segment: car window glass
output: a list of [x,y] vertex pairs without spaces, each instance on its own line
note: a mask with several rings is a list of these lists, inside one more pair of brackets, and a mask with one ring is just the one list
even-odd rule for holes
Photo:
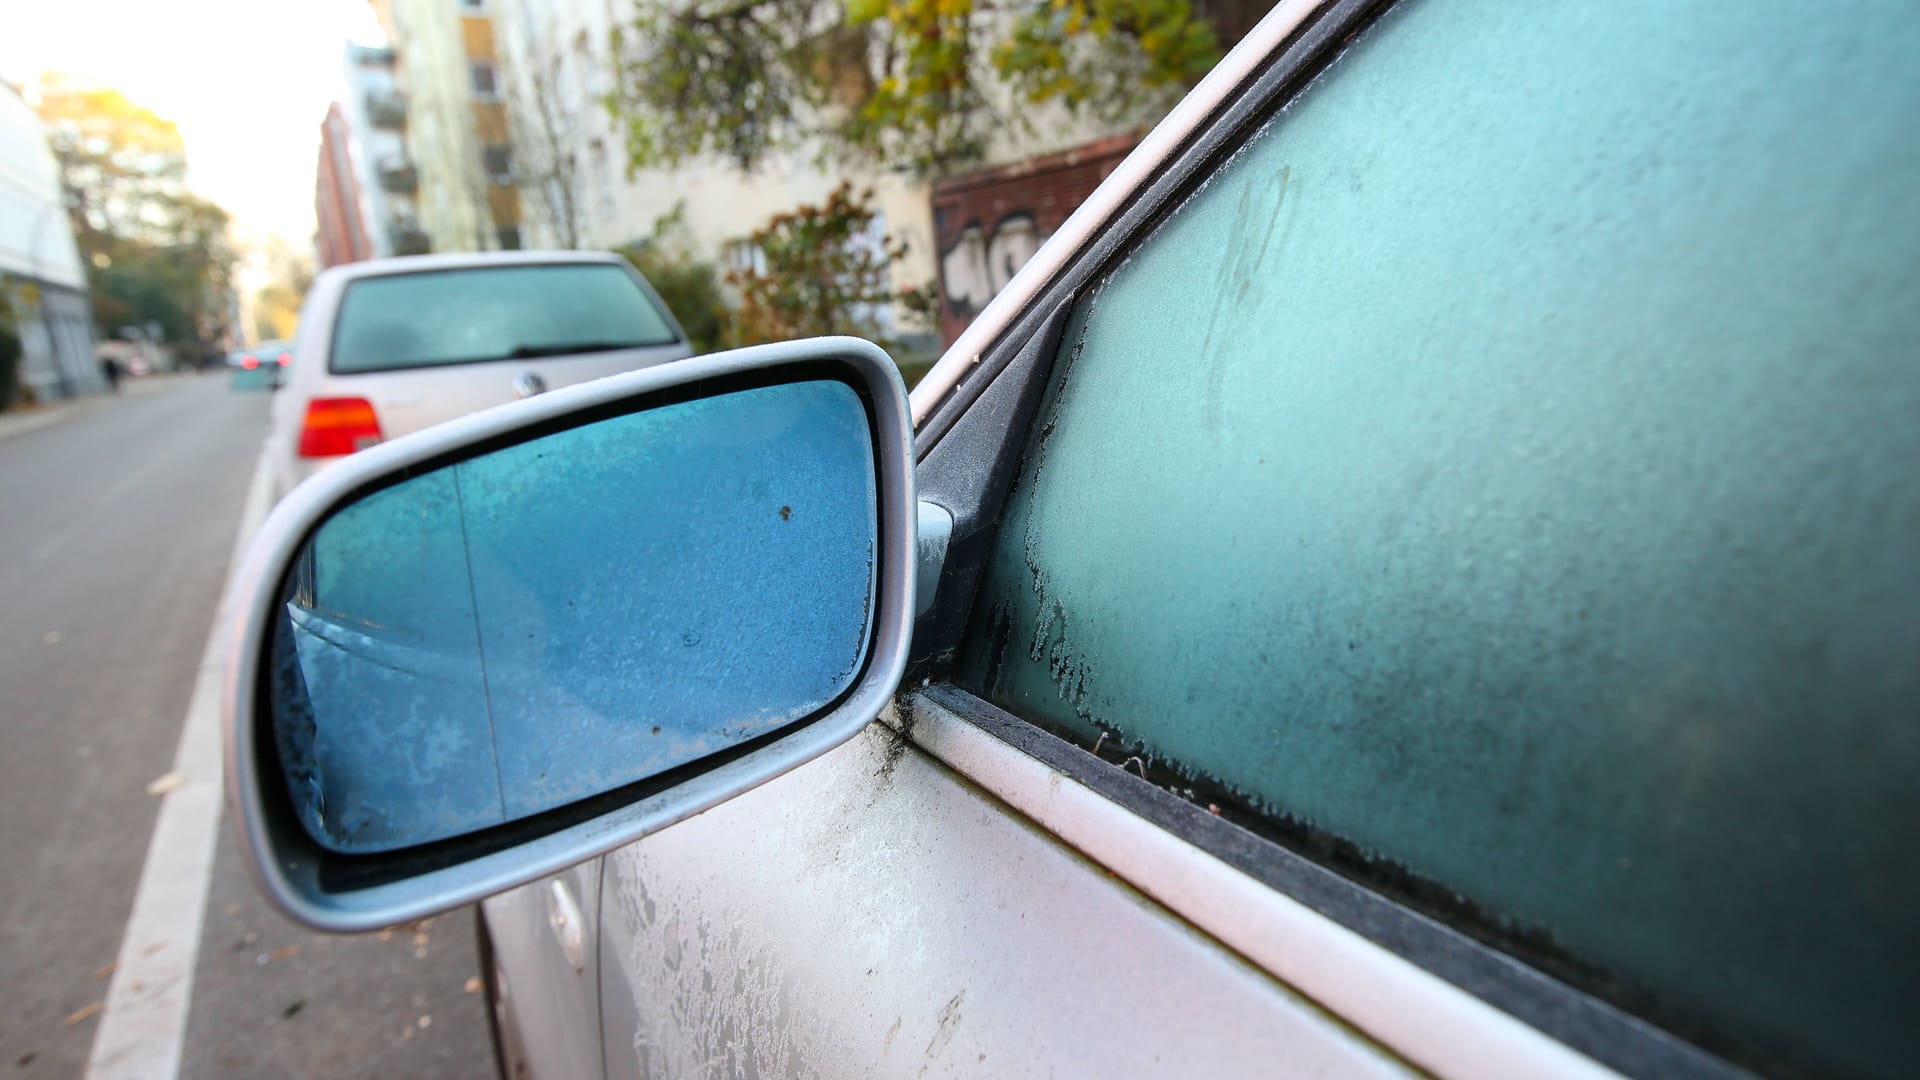
[[1920,571],[1920,79],[1920,19],[1905,5],[1857,6],[1844,18],[1784,18],[1769,5],[1483,2],[1400,4],[1088,291],[1074,311],[982,585],[956,677],[984,697],[1167,783],[1707,1047],[1764,1068],[1889,1075],[1913,1056],[1920,982]]
[[619,266],[534,264],[373,276],[355,280],[346,287],[334,331],[329,368],[337,374],[561,355],[569,351],[669,344],[679,339],[657,306],[629,273]]

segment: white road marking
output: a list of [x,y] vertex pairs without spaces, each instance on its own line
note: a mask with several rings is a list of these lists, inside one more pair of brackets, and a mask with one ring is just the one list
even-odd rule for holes
[[[152,457],[126,472],[109,488],[96,495],[93,501],[96,511],[102,511],[123,499],[156,472],[164,462],[162,458]],[[76,519],[57,531],[32,552],[31,559],[36,562],[43,561],[64,550],[83,528],[91,526],[94,522],[84,519]]]
[[120,501],[142,484],[161,467],[165,459],[157,456],[153,456],[125,471],[115,483],[95,497],[96,508],[104,509]]
[[[89,1061],[87,1080],[172,1080],[178,1073],[220,817],[223,785],[220,722],[220,677],[227,646],[228,614],[223,608],[216,615],[198,671],[172,770],[180,782],[163,797]],[[254,470],[222,592],[270,506],[271,476],[264,450]]]
[[70,541],[80,530],[82,522],[75,521],[58,530],[31,553],[30,558],[33,562],[42,562],[66,548]]

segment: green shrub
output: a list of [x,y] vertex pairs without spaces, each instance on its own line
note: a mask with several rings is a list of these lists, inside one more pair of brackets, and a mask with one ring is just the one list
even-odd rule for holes
[[728,312],[713,265],[696,258],[688,251],[680,206],[656,221],[650,236],[617,249],[651,284],[682,325],[697,355],[722,348]]
[[844,334],[879,340],[883,337],[874,316],[879,307],[899,299],[891,288],[890,264],[904,252],[900,244],[873,235],[877,214],[871,189],[856,193],[848,181],[837,186],[822,205],[803,205],[772,218],[747,239],[765,262],[750,268],[729,270],[725,279],[742,297],[729,333],[730,344],[743,345],[805,337]]

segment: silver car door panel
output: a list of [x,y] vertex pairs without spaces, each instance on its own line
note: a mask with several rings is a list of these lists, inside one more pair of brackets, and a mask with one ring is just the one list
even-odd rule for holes
[[[938,685],[901,699],[898,714],[913,718],[900,726],[912,742],[1148,896],[1419,1066],[1439,1076],[1460,1078],[1609,1077],[1617,1073],[1525,1022],[1524,1006],[1578,1008],[1598,1039],[1612,1042],[1616,1054],[1640,1046],[1639,1071],[1649,1075],[1714,1075],[1715,1062],[1677,1040],[1589,998],[1573,1002],[1571,992],[1510,962],[1502,963],[1504,980],[1470,978],[1463,970],[1491,959],[1483,946],[1351,884],[1136,776],[1130,767],[1096,758],[951,685]],[[1423,956],[1459,983],[1407,959],[1409,952]]]
[[[596,859],[491,898],[482,904],[499,978],[498,1022],[511,1029],[504,1043],[521,1051],[537,1080],[598,1080],[602,1075],[598,1021],[599,954],[596,946],[601,860]],[[566,947],[568,940],[579,942],[578,952]]]
[[607,856],[602,901],[603,1014],[608,1077],[1185,1076],[1408,1076],[1405,1064],[1029,822],[877,723],[841,748],[752,792]]

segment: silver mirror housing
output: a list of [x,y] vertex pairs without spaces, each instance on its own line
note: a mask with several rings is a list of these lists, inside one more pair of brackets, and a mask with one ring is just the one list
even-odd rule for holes
[[[264,895],[289,918],[317,929],[346,933],[389,926],[467,904],[591,858],[718,804],[822,754],[853,736],[884,708],[904,671],[915,605],[915,505],[911,427],[904,383],[887,353],[857,338],[825,338],[755,347],[665,364],[517,401],[364,450],[318,474],[286,496],[267,519],[230,584],[223,611],[232,624],[223,698],[228,797],[245,861]],[[378,851],[350,851],[315,839],[312,812],[297,805],[282,758],[285,745],[274,728],[274,636],[288,619],[286,597],[297,564],[322,526],[366,497],[443,468],[601,421],[758,388],[819,379],[838,381],[859,396],[873,443],[874,522],[872,611],[861,665],[840,693],[812,714],[695,760],[567,804],[463,834]]]

